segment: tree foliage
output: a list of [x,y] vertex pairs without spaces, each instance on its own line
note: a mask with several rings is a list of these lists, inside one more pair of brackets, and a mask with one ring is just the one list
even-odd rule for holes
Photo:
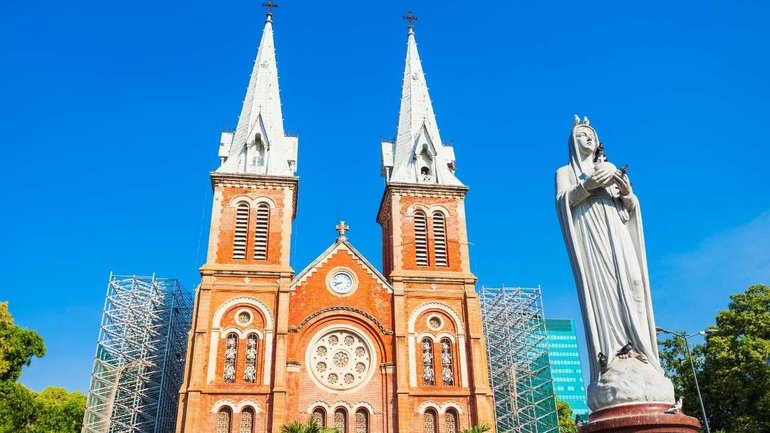
[[572,410],[568,403],[564,401],[557,399],[556,405],[558,418],[559,430],[560,433],[577,433],[577,426],[573,414]]
[[281,427],[281,433],[339,433],[338,429],[334,428],[324,428],[317,422],[315,418],[311,417],[306,423],[302,423],[297,421],[293,421]]
[[8,312],[8,302],[0,302],[0,382],[16,381],[19,377],[23,366],[30,364],[32,357],[42,357],[46,352],[42,337],[34,331],[24,329],[14,325],[13,316]]
[[17,382],[23,367],[30,364],[33,357],[41,357],[46,353],[43,339],[34,331],[21,328],[15,325],[12,317],[8,311],[8,303],[3,301],[0,305],[0,433],[77,433],[81,429],[86,401],[86,397],[80,392],[69,393],[62,388],[49,387],[38,394]]
[[[693,358],[711,430],[729,433],[749,433],[770,431],[770,338],[770,287],[763,285],[754,285],[742,293],[731,296],[731,301],[727,310],[721,311],[716,317],[716,334],[707,337],[705,344],[694,347]],[[684,357],[684,343],[681,337],[661,342],[661,359],[673,380],[677,392],[685,397],[685,413],[701,418],[689,360]]]
[[491,426],[487,424],[481,424],[479,425],[475,425],[468,429],[465,429],[461,430],[461,433],[483,433],[487,432],[491,430]]

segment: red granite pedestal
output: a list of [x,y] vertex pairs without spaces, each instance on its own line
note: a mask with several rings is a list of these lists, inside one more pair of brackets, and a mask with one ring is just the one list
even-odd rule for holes
[[633,404],[616,406],[603,409],[590,414],[588,424],[579,428],[579,433],[697,433],[700,428],[700,423],[696,418],[680,414],[668,414],[664,413],[672,406],[665,404],[645,403],[643,404]]

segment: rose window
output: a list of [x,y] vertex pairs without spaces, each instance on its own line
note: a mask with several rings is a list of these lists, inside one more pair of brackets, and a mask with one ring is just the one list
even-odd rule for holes
[[327,333],[317,339],[309,349],[309,356],[310,372],[320,384],[333,390],[347,390],[355,387],[367,379],[372,368],[372,360],[369,346],[362,337],[353,331],[345,330],[335,330]]

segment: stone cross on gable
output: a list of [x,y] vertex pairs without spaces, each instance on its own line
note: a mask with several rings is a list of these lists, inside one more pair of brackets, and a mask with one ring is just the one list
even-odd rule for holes
[[345,222],[341,220],[335,227],[338,232],[338,240],[343,240],[347,239],[345,234],[348,229],[349,231],[349,226],[345,224]]

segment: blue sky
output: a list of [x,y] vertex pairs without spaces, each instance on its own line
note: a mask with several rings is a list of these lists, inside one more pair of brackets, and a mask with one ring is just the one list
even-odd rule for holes
[[[286,0],[275,12],[275,33],[286,129],[299,135],[299,201],[291,264],[299,271],[335,239],[334,223],[342,217],[351,226],[350,239],[373,263],[380,265],[380,230],[374,219],[384,185],[379,173],[379,139],[395,135],[407,26],[400,17],[410,8],[418,15],[416,34],[442,137],[455,145],[459,178],[471,188],[466,205],[473,267],[482,285],[543,286],[547,316],[579,318],[576,295],[553,203],[553,172],[567,161],[567,142],[573,114],[589,115],[613,162],[630,165],[629,173],[642,205],[657,322],[669,328],[695,331],[709,324],[731,295],[756,282],[770,283],[770,192],[767,126],[770,113],[768,2],[489,2],[478,5],[455,1],[301,2]],[[87,390],[108,272],[175,276],[193,290],[203,263],[211,197],[208,173],[216,167],[219,131],[235,126],[265,16],[257,2],[147,1],[120,3],[87,0],[75,2],[30,1],[0,3],[0,142],[4,151],[0,221],[0,299],[7,299],[18,323],[42,333],[49,353],[24,371],[22,382],[36,390],[52,385]]]

